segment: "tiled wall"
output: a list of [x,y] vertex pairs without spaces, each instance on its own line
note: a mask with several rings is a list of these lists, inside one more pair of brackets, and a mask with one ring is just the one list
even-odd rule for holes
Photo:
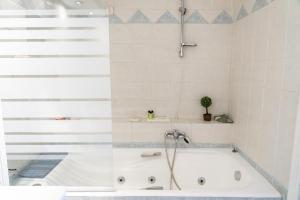
[[178,54],[179,48],[179,37],[180,29],[178,8],[181,2],[172,0],[112,0],[111,5],[115,13],[111,16],[110,34],[111,48],[112,89],[113,107],[113,118],[145,117],[147,110],[152,109],[160,116],[168,116],[172,118],[193,118],[200,119],[203,110],[199,104],[199,99],[204,95],[212,96],[214,104],[211,108],[211,113],[228,113],[228,105],[229,69],[231,55],[232,13],[232,5],[231,0],[189,0],[186,4],[186,8],[193,8],[188,10],[185,34],[186,41],[198,43],[198,47],[186,49],[184,58],[179,58]]
[[[300,56],[299,58],[300,52],[300,41],[299,37],[300,33],[300,1],[298,0],[289,0],[288,16],[287,39],[287,51],[286,55],[288,70],[289,68],[289,77],[291,77],[291,82],[290,86],[293,88],[297,89],[299,92],[300,84]],[[299,162],[299,151],[296,149],[300,149],[299,143],[299,139],[298,142],[296,140],[295,145],[299,145],[294,147],[294,151],[296,150],[296,160],[294,160],[294,164]],[[300,184],[300,171],[296,172],[296,176],[298,176],[298,184]],[[300,185],[298,185],[298,200],[300,200]],[[299,138],[299,132],[298,134],[295,139]],[[299,169],[300,165],[299,163],[298,166],[298,171]]]
[[198,100],[205,95],[212,96],[213,104],[210,110],[213,114],[228,113],[228,107],[229,71],[231,55],[232,15],[232,0],[189,0],[185,2],[188,9],[186,17],[185,40],[189,42],[194,42],[199,45],[194,48],[185,48],[185,58],[179,58],[179,47],[180,21],[178,9],[181,1],[167,0],[111,0],[110,5],[114,10],[110,23],[111,58],[112,90],[113,134],[114,142],[162,142],[163,133],[168,129],[177,128],[184,130],[191,136],[193,133],[193,140],[204,143],[231,143],[231,133],[213,128],[208,125],[203,126],[193,122],[147,123],[129,123],[127,118],[136,117],[145,118],[147,110],[152,109],[160,116],[167,116],[174,119],[201,119],[204,111]]
[[[299,60],[296,55],[300,56],[299,46],[295,41],[300,39],[295,37],[289,43],[286,39],[288,3],[286,0],[276,0],[272,1],[262,0],[247,0],[236,2],[236,15],[246,16],[235,23],[233,29],[233,55],[231,71],[231,90],[230,110],[235,121],[235,141],[243,151],[247,154],[266,171],[276,178],[278,182],[287,188],[288,186],[296,113],[296,107],[298,102],[299,78],[300,71]],[[299,25],[297,30],[292,30],[290,34],[299,35]],[[289,44],[287,49],[293,52],[286,52],[286,44]],[[292,59],[288,58],[290,55],[294,55]]]

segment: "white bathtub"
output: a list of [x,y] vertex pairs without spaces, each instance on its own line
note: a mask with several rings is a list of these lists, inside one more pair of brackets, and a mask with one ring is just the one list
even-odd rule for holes
[[[237,153],[232,153],[232,149],[226,148],[178,148],[175,169],[175,176],[183,191],[169,191],[169,184],[170,174],[167,163],[164,149],[160,148],[114,148],[114,185],[116,189],[124,193],[129,190],[138,190],[149,187],[158,186],[162,186],[165,191],[143,191],[143,192],[162,195],[165,194],[186,194],[198,196],[231,197],[258,197],[279,198],[280,194],[246,161]],[[144,158],[140,155],[145,152],[149,153],[156,152],[161,152],[161,156]],[[241,178],[239,182],[235,179],[234,174],[237,170],[241,172]],[[204,177],[206,182],[203,186],[198,183],[198,177]],[[151,184],[147,179],[152,176],[156,177],[156,182]],[[119,184],[118,179],[121,176],[125,178],[125,182]]]
[[[136,197],[216,197],[267,198],[271,200],[276,200],[280,199],[280,195],[250,164],[241,157],[239,153],[232,153],[232,148],[178,148],[175,169],[175,175],[182,189],[181,191],[169,190],[169,183],[170,173],[168,168],[164,148],[113,148],[113,165],[106,159],[95,159],[95,155],[76,157],[74,164],[74,159],[65,158],[45,179],[28,179],[20,180],[19,185],[32,185],[38,183],[45,186],[50,185],[62,185],[66,186],[75,184],[79,186],[93,186],[86,188],[73,188],[72,191],[90,191],[88,192],[75,192],[67,193],[68,196],[127,197]],[[143,158],[140,154],[145,153],[161,152],[161,156]],[[143,190],[143,188],[161,186],[165,190]],[[234,175],[235,171],[241,171],[241,177],[240,181],[235,180]],[[207,182],[203,185],[198,185],[198,177],[204,177]],[[152,176],[156,178],[156,182],[151,184],[147,179]],[[119,184],[118,179],[121,176],[125,178],[125,182]],[[112,185],[114,187],[94,187],[101,185],[107,186]],[[172,153],[172,147],[168,151]],[[113,175],[113,183],[110,182]]]

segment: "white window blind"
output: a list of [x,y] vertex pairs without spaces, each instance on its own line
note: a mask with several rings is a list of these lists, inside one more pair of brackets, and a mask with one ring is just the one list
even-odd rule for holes
[[[19,174],[34,160],[60,160],[59,164],[43,179],[50,185],[86,186],[90,185],[97,186],[109,186],[109,173],[111,158],[111,96],[109,54],[109,24],[106,10],[99,9],[92,12],[84,10],[65,10],[67,16],[62,16],[56,10],[40,10],[0,11],[0,92],[2,103],[3,119],[9,167],[18,171],[12,175],[14,184],[30,184],[34,178],[29,179]],[[60,178],[60,172],[64,179]],[[87,180],[93,178],[92,182]]]

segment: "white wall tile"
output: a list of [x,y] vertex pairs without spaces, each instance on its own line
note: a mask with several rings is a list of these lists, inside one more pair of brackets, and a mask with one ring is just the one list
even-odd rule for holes
[[113,141],[116,142],[131,142],[132,140],[132,130],[131,123],[114,120],[113,121],[112,125],[112,129]]
[[[211,108],[212,113],[228,113],[228,101],[229,75],[231,52],[231,43],[232,25],[198,24],[186,24],[185,37],[187,41],[198,43],[198,47],[185,49],[185,58],[179,58],[178,53],[180,28],[179,24],[127,24],[128,19],[139,9],[154,23],[167,9],[179,21],[178,7],[180,2],[169,0],[160,1],[112,0],[111,5],[114,9],[114,14],[120,17],[126,24],[111,24],[110,26],[112,86],[113,108],[113,117],[129,117],[136,116],[145,117],[145,112],[150,109],[154,109],[158,115],[166,115],[172,118],[202,118],[202,109],[199,105],[199,99],[205,95],[209,95],[214,99],[214,104]],[[221,1],[217,0],[191,0],[186,3],[189,15],[195,9],[199,9],[201,13],[210,23],[223,9],[232,10],[232,0]]]
[[[234,131],[234,138],[238,145],[255,161],[264,169],[278,180],[282,184],[287,187],[288,183],[290,167],[291,151],[293,142],[294,124],[296,114],[297,94],[300,85],[299,68],[299,59],[295,58],[297,50],[295,36],[296,31],[291,29],[296,27],[289,28],[287,18],[287,1],[281,0],[276,0],[266,7],[256,12],[241,20],[234,25],[233,42],[233,49],[231,69],[231,86],[230,109],[233,114],[235,120]],[[242,3],[249,12],[254,1],[246,0]],[[289,47],[289,41],[292,41]],[[287,44],[288,48],[284,49]],[[294,33],[289,35],[289,32]]]
[[166,131],[171,129],[171,124],[169,123],[161,123],[153,122],[149,123],[145,122],[146,123],[132,123],[132,141],[135,142],[162,142],[164,137],[164,134]]

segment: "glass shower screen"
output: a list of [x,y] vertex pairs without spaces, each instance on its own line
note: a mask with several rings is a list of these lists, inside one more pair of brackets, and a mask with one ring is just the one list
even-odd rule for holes
[[25,0],[21,1],[3,0],[0,4],[0,88],[1,102],[9,173],[10,185],[88,186],[94,186],[106,188],[112,187],[111,90],[109,56],[109,23],[106,6],[101,2],[96,0],[75,1],[71,0]]

